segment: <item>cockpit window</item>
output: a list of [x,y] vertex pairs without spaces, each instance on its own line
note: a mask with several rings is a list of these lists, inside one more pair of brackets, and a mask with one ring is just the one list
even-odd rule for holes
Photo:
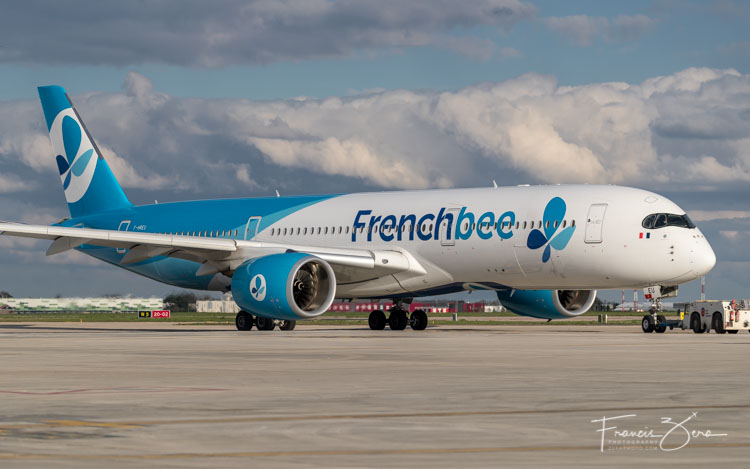
[[657,214],[655,218],[653,226],[656,230],[656,228],[661,228],[667,226],[667,218],[666,214]]
[[671,226],[686,228],[691,229],[696,227],[687,215],[665,214],[651,214],[643,219],[642,226],[647,229],[656,229]]

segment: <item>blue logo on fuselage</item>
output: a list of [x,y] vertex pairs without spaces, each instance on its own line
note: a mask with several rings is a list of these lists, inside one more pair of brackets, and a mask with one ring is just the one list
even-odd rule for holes
[[543,217],[543,225],[544,233],[537,229],[533,229],[529,234],[527,241],[527,247],[533,250],[546,246],[543,252],[542,259],[544,264],[550,259],[552,247],[556,250],[561,250],[565,248],[570,240],[575,230],[575,226],[569,226],[565,228],[555,236],[556,232],[561,225],[566,213],[566,203],[559,197],[555,197],[549,201],[545,209]]

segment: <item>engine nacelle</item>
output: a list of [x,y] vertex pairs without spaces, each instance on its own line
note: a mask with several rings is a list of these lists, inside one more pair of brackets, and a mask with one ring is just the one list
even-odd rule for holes
[[498,299],[503,306],[512,312],[519,315],[547,319],[561,319],[575,317],[585,313],[592,307],[596,297],[596,290],[519,290],[511,291],[497,291]]
[[327,262],[310,254],[293,252],[289,253],[275,254],[248,260],[235,270],[232,279],[231,288],[234,300],[242,309],[256,315],[276,319],[294,320],[315,318],[327,311],[334,299],[336,284],[334,272]]

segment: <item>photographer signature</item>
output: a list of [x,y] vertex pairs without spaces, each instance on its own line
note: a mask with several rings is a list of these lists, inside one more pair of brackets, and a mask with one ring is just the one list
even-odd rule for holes
[[[628,414],[611,417],[604,416],[599,419],[591,420],[592,423],[596,423],[601,422],[601,428],[595,431],[601,433],[600,451],[604,453],[605,441],[608,435],[614,438],[659,439],[659,449],[666,451],[676,451],[686,446],[694,438],[711,438],[729,435],[725,433],[713,433],[710,429],[700,430],[695,429],[689,430],[686,425],[691,420],[695,419],[699,413],[693,412],[690,416],[679,422],[674,421],[671,417],[661,417],[661,424],[666,426],[666,432],[657,434],[653,428],[645,427],[636,430],[630,429],[621,429],[617,425],[607,426],[609,422],[622,419],[632,418],[637,416],[637,414]],[[667,446],[665,442],[670,436],[681,439],[677,441],[683,443],[678,446]]]

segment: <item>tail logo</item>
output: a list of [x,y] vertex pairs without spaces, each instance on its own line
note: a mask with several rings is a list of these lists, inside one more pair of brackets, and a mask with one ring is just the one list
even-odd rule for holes
[[72,109],[68,108],[60,112],[56,117],[50,129],[50,135],[53,147],[57,154],[56,159],[67,202],[72,203],[79,201],[86,193],[93,179],[98,159],[92,144],[87,136],[83,131],[81,125]]
[[527,241],[527,247],[533,250],[545,247],[542,258],[544,264],[551,258],[551,249],[560,250],[564,249],[569,242],[575,230],[575,226],[568,226],[555,235],[559,227],[560,228],[566,212],[566,205],[563,199],[559,197],[555,197],[548,202],[543,215],[543,225],[544,233],[538,229],[533,229],[529,234]]
[[250,291],[252,298],[259,302],[264,300],[266,295],[266,281],[263,275],[257,273],[252,279],[250,283]]

